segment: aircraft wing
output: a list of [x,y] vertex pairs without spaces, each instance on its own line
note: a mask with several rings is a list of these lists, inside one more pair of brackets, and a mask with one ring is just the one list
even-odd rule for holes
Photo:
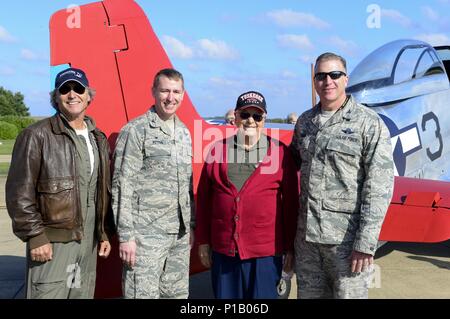
[[383,224],[379,240],[386,241],[417,242],[440,242],[450,239],[450,182],[409,178],[405,177],[396,177],[393,197]]

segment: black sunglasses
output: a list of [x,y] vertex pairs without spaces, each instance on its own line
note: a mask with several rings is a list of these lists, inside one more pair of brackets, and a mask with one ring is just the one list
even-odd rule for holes
[[315,74],[314,78],[318,81],[324,81],[329,75],[332,80],[336,80],[338,79],[342,76],[346,76],[346,73],[341,71],[332,71],[330,72],[320,72]]
[[76,82],[75,83],[67,84],[62,85],[59,89],[59,93],[62,95],[64,95],[68,93],[72,90],[76,93],[79,94],[84,94],[85,92],[85,87],[80,84]]
[[260,122],[264,119],[264,115],[262,114],[254,113],[253,115],[249,113],[245,112],[243,112],[239,114],[241,118],[241,119],[246,120],[250,118],[251,116],[256,122]]

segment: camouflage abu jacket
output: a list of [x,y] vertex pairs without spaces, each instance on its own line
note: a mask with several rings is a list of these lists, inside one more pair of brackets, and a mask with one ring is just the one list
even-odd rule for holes
[[353,244],[353,250],[374,255],[381,226],[393,193],[394,167],[389,132],[380,117],[375,112],[364,106],[360,105],[350,96],[347,101],[322,127],[319,123],[320,104],[302,114],[295,127],[291,148],[301,172],[301,188],[298,230],[298,235],[307,241],[326,244]]
[[112,187],[112,203],[120,240],[122,242],[134,240],[136,234],[147,234],[149,225],[159,228],[162,232],[171,233],[178,233],[181,221],[183,222],[182,227],[188,232],[194,225],[195,214],[191,213],[193,208],[192,167],[192,145],[189,131],[176,115],[175,118],[175,132],[172,138],[170,128],[159,118],[153,106],[148,112],[133,120],[123,127],[116,142],[113,182]]

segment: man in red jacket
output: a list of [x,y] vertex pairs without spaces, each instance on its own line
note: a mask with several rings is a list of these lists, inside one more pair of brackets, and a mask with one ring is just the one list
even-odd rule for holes
[[282,268],[287,272],[293,271],[293,246],[296,229],[298,202],[298,177],[293,159],[286,145],[262,133],[267,112],[265,98],[259,92],[251,91],[238,96],[235,110],[237,134],[215,144],[211,150],[202,171],[197,194],[197,236],[200,260],[205,267],[212,267],[211,272],[213,289],[216,298],[251,299],[277,297],[277,285],[281,278]]

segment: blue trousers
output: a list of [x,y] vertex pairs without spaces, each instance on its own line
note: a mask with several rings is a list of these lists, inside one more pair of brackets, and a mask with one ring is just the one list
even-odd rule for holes
[[282,256],[274,256],[255,258],[245,260],[241,260],[239,256],[231,257],[216,252],[212,252],[212,266],[211,270],[212,284],[215,298],[220,299],[275,299],[278,297],[277,290],[277,286],[281,278],[282,266]]

